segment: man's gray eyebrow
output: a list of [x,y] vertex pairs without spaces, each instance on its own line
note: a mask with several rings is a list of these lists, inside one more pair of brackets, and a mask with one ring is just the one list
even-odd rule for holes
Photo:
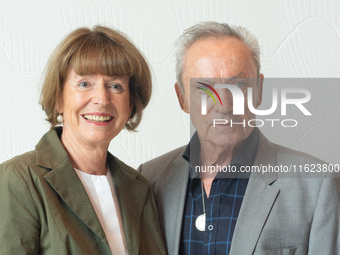
[[241,72],[236,75],[228,79],[244,78],[247,78],[247,75],[243,72]]
[[[219,80],[224,80],[224,79],[228,82],[226,83],[236,80],[234,79],[243,78],[247,78],[247,75],[243,72],[241,72],[232,77],[213,78],[201,77],[203,78],[195,78],[195,83],[191,85],[197,85],[198,83],[198,81],[204,83],[208,83],[206,84],[213,85],[210,83],[218,84],[214,81]],[[221,83],[220,81],[217,83]]]
[[217,79],[218,78],[203,78],[203,79],[199,81],[206,83],[211,83],[213,81]]

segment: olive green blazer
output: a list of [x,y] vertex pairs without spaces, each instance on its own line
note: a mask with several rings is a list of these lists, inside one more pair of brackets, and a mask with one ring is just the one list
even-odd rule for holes
[[[37,145],[35,150],[14,158],[0,165],[0,254],[53,254],[60,255],[64,254],[83,255],[111,254],[104,232],[83,186],[72,166],[67,154],[59,139],[62,129],[58,128],[46,133]],[[116,189],[124,227],[125,239],[129,255],[140,254],[166,254],[160,229],[153,193],[147,181],[137,172],[108,153],[107,163],[111,170]]]

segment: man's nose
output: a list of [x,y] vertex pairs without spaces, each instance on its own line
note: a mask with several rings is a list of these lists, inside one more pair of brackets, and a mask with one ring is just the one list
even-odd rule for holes
[[[232,113],[233,109],[233,98],[232,94],[229,89],[223,88],[219,89],[216,89],[217,92],[221,100],[221,102],[218,100],[216,100],[216,104],[218,105],[215,106],[217,111],[224,114],[231,113]],[[221,103],[222,101],[222,105]]]

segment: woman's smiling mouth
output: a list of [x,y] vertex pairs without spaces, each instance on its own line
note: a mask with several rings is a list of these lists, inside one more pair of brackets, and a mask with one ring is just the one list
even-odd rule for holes
[[87,120],[92,122],[105,123],[110,121],[113,117],[111,116],[107,116],[91,115],[86,114],[82,116]]

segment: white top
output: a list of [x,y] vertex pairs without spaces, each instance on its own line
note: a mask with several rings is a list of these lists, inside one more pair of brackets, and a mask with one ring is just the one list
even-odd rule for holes
[[77,174],[83,185],[91,202],[94,209],[103,229],[105,234],[111,251],[113,255],[127,255],[127,250],[125,244],[123,226],[121,218],[119,205],[115,190],[113,179],[109,169],[107,169],[107,175],[91,175],[77,169],[75,169]]

